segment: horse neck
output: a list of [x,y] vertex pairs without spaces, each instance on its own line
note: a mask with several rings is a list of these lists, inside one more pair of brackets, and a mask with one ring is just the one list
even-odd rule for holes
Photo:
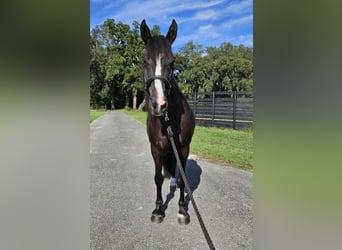
[[183,102],[185,98],[182,92],[173,78],[172,79],[172,88],[173,88],[171,92],[170,101],[172,101],[173,105],[177,112],[183,111],[181,110],[183,109],[182,102]]

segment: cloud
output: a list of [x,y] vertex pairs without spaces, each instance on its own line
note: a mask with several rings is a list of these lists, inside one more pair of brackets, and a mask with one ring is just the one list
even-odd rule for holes
[[179,23],[192,22],[209,20],[214,20],[218,19],[218,15],[217,11],[210,9],[207,10],[199,11],[195,13],[195,15],[187,17],[181,18],[183,17],[177,19]]
[[200,26],[198,30],[198,35],[201,37],[212,38],[216,38],[220,36],[220,34],[213,25],[209,24],[208,25]]
[[116,1],[102,0],[90,0],[94,3],[91,12],[91,28],[98,24],[102,24],[108,17],[127,24],[132,24],[133,20],[140,22],[145,19],[149,26],[159,25],[161,30],[162,34],[166,33],[173,17],[179,25],[178,36],[174,45],[179,48],[192,39],[195,43],[205,46],[218,46],[223,42],[231,42],[235,44],[245,40],[246,46],[250,46],[252,42],[253,2],[252,0],[200,0],[196,1],[184,0],[150,0],[144,1],[132,0],[128,1],[120,0]]
[[253,0],[246,0],[244,1],[240,1],[232,4],[228,6],[228,12],[231,14],[241,14],[243,12],[248,11],[252,9],[253,9]]
[[248,34],[244,35],[241,35],[236,37],[232,37],[230,40],[230,42],[232,42],[234,44],[238,45],[243,44],[245,46],[249,47],[253,47],[253,34]]
[[176,6],[175,1],[164,1],[166,2],[170,2],[170,6],[168,10],[169,10],[176,13],[178,12],[191,11],[189,10],[205,9],[211,7],[217,6],[218,5],[225,1],[226,0],[222,0],[206,1],[197,1],[195,2],[191,0],[192,1],[179,1],[179,5],[178,3]]
[[[247,0],[243,1],[237,1],[239,2],[232,1],[232,2],[225,5],[220,6],[222,5],[217,6],[216,4],[220,4],[221,2],[214,3],[210,4],[207,5],[209,6],[203,6],[200,4],[197,6],[193,6],[196,10],[197,8],[195,7],[203,7],[203,9],[195,13],[195,15],[188,17],[183,17],[179,18],[181,23],[182,22],[202,21],[205,20],[213,20],[224,19],[242,15],[247,13],[251,13],[253,8],[253,1],[251,0]],[[229,1],[223,1],[226,3]]]
[[[106,13],[106,18],[112,18],[130,23],[134,20],[146,19],[150,19],[154,21],[160,21],[164,22],[178,15],[181,16],[185,14],[189,11],[200,10],[219,5],[226,0],[218,0],[206,1],[202,0],[194,2],[195,1],[173,0],[165,0],[163,1],[157,0],[137,1],[133,0],[133,1],[118,3],[117,1],[106,4],[103,8]],[[94,1],[103,1],[101,0],[91,0]],[[198,15],[202,15],[199,12]]]
[[211,42],[216,41],[220,41],[223,36],[222,35],[219,31],[218,28],[210,24],[206,24],[208,25],[203,25],[198,27],[194,32],[187,34],[186,32],[185,35],[179,35],[174,45],[176,47],[180,46],[181,47],[191,40],[192,41],[196,44],[199,44],[205,47]]
[[221,26],[220,24],[220,27],[226,29],[230,29],[234,27],[235,26],[240,26],[244,24],[253,22],[253,15],[249,15],[245,16],[230,20],[224,23],[223,22]]
[[209,9],[211,10],[207,10],[201,11],[196,13],[194,17],[197,20],[201,20],[216,19],[217,15],[217,12],[213,10]]

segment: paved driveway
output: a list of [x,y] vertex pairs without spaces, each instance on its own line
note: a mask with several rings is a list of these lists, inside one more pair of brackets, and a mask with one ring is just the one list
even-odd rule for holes
[[[91,249],[187,249],[209,249],[191,204],[189,204],[190,224],[185,226],[179,225],[177,220],[179,189],[174,194],[169,192],[169,180],[165,179],[163,186],[163,197],[166,208],[166,216],[161,224],[151,223],[150,217],[155,205],[154,167],[147,136],[145,126],[120,112],[108,112],[90,124],[90,162],[91,172],[90,195],[91,225],[90,229]],[[253,224],[252,211],[253,204],[252,191],[252,173],[191,158],[187,162],[187,174],[196,202],[216,249],[252,249],[252,228]]]

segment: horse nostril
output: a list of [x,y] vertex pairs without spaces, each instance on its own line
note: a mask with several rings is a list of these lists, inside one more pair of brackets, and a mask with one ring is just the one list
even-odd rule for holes
[[161,106],[161,111],[164,112],[166,111],[168,107],[168,103],[166,102],[162,105]]
[[157,108],[157,103],[156,102],[152,102],[152,106],[154,110],[155,109]]

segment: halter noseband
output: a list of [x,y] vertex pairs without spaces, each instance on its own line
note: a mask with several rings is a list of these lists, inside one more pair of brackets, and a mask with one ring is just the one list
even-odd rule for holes
[[150,77],[145,80],[145,85],[146,89],[148,89],[153,81],[157,79],[162,81],[163,83],[164,81],[165,87],[168,91],[169,94],[170,91],[172,86],[169,80],[169,79],[164,76],[159,75],[155,75]]

